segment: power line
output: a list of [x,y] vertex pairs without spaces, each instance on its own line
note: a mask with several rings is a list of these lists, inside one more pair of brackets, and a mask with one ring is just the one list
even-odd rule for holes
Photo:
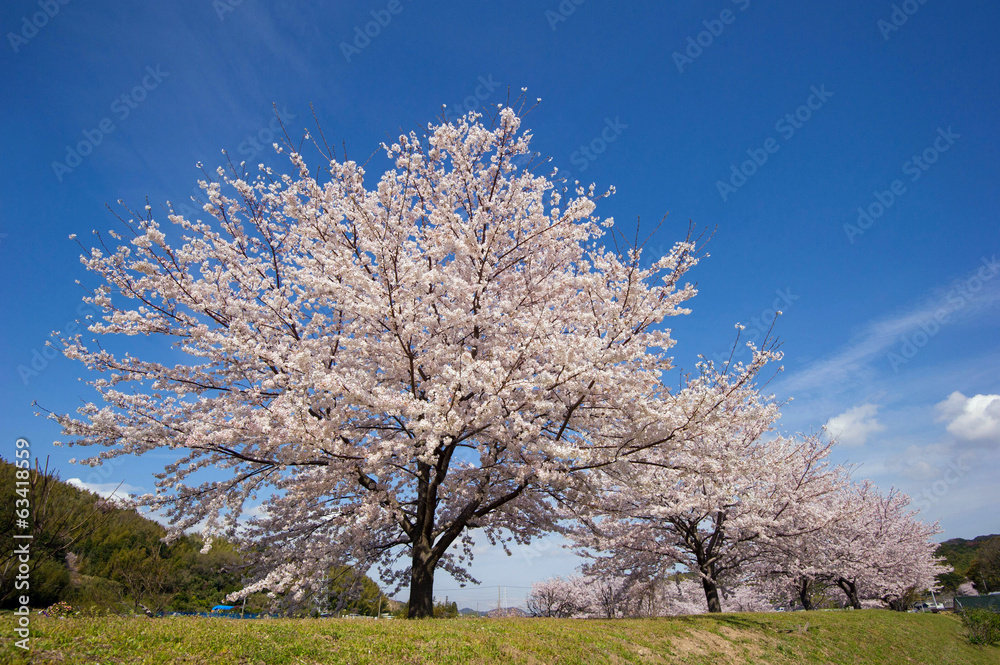
[[496,589],[500,588],[519,589],[531,589],[531,586],[503,585],[476,585],[472,586],[455,588],[435,588],[435,592],[440,591],[466,591],[480,589]]

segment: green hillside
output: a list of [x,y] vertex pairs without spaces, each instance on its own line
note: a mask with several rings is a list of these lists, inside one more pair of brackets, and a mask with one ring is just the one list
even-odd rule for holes
[[[202,554],[203,540],[199,535],[184,535],[168,543],[161,542],[167,532],[162,525],[118,504],[60,480],[55,472],[34,473],[30,493],[31,573],[30,601],[33,608],[45,608],[61,600],[75,607],[117,612],[170,611],[202,612],[224,601],[226,595],[241,588],[242,559],[231,544],[217,539],[210,550]],[[343,566],[331,572],[330,596],[321,600],[326,607],[340,607],[351,612],[374,613],[385,598],[373,581]],[[15,501],[20,497],[12,491],[0,493],[0,569],[8,571],[14,561],[15,533],[28,533],[15,524]],[[4,574],[0,582],[0,610],[17,607],[13,575]],[[0,458],[0,485],[15,487],[15,466]],[[250,598],[246,611],[263,610],[263,596]],[[312,603],[300,612],[311,612],[319,605]]]

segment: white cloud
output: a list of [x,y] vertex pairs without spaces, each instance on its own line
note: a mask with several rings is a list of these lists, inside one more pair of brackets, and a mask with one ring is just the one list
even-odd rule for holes
[[850,409],[843,413],[828,420],[824,427],[828,436],[832,439],[836,439],[839,444],[851,447],[865,445],[870,434],[884,430],[885,426],[878,422],[876,417],[878,405],[867,403]]
[[143,493],[142,488],[125,483],[93,483],[85,482],[78,478],[70,478],[66,482],[78,488],[92,492],[106,498],[111,498],[112,494],[117,498],[125,499],[130,495],[138,495]]
[[991,394],[987,395],[978,394],[972,397],[967,397],[956,390],[936,406],[939,421],[948,421],[947,431],[960,440],[968,442],[994,444],[1000,443],[1000,395]]
[[260,504],[244,510],[241,516],[244,520],[252,518],[265,519],[269,517],[269,512],[267,504]]

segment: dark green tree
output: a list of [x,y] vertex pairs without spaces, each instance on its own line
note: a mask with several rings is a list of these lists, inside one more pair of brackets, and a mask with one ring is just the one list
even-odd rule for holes
[[984,594],[1000,590],[1000,537],[994,537],[980,545],[974,558],[967,571],[966,575],[972,582],[978,592]]
[[460,615],[456,601],[451,602],[438,602],[434,604],[433,616],[436,618],[456,618]]
[[329,580],[329,609],[335,613],[358,614],[368,616],[376,616],[388,607],[388,599],[372,579],[349,566],[337,566],[331,570]]
[[[15,533],[30,533],[32,537],[28,564],[32,606],[44,607],[58,600],[71,582],[66,557],[107,520],[104,512],[78,490],[60,481],[57,473],[48,469],[48,460],[43,468],[36,458],[33,469],[19,469],[13,464],[0,458],[0,485],[7,489],[0,494],[0,607],[11,608],[23,590],[17,589],[17,574],[22,563],[16,547],[24,542],[14,539]],[[25,519],[29,529],[20,528],[14,521]],[[21,510],[28,512],[26,519],[21,516]]]

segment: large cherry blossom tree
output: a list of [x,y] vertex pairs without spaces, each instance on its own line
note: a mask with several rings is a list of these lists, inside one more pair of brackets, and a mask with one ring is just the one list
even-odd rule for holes
[[[392,166],[370,187],[363,166],[324,151],[324,168],[312,170],[298,151],[285,144],[293,172],[284,175],[263,167],[254,179],[241,166],[218,171],[218,181],[204,181],[206,221],[169,214],[166,227],[148,210],[129,219],[81,260],[101,281],[85,300],[101,310],[88,329],[104,339],[89,343],[79,335],[63,339],[66,355],[87,365],[101,399],[58,419],[71,443],[106,447],[92,462],[120,455],[166,451],[177,455],[144,503],[164,509],[174,525],[243,538],[255,551],[256,581],[244,591],[316,592],[333,564],[377,565],[384,579],[410,585],[410,616],[430,616],[435,572],[439,567],[466,581],[472,531],[479,529],[493,543],[525,542],[553,527],[552,497],[609,462],[666,448],[716,407],[710,396],[668,391],[663,383],[673,339],[663,320],[687,312],[681,304],[696,292],[681,279],[697,261],[698,249],[690,237],[654,261],[642,260],[640,248],[607,249],[601,240],[614,221],[595,217],[595,188],[562,187],[522,166],[531,139],[516,111],[503,107],[486,127],[477,114],[404,136],[384,148]],[[145,344],[113,346],[117,336],[138,336]]]

